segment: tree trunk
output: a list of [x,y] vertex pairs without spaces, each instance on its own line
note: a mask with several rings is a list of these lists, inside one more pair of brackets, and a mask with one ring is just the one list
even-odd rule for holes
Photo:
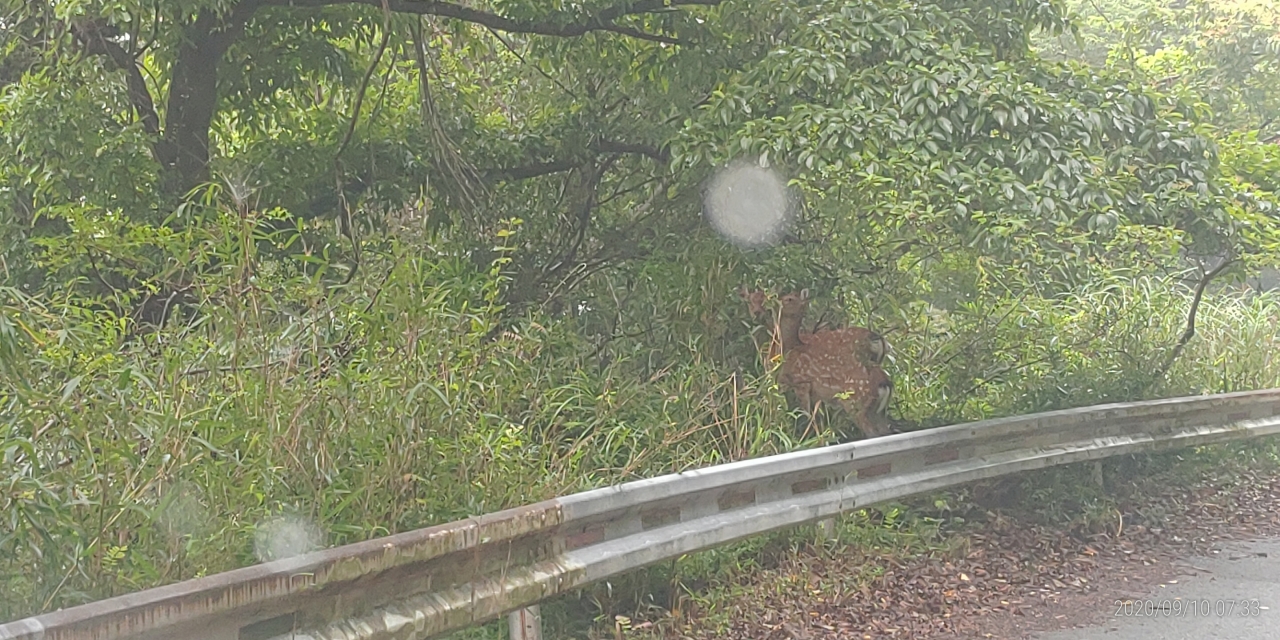
[[217,90],[218,66],[227,49],[240,33],[260,4],[257,0],[247,0],[238,4],[222,19],[210,11],[203,11],[186,29],[186,36],[175,57],[167,101],[164,130],[156,153],[165,171],[165,190],[179,197],[209,180],[208,164],[210,159],[209,135],[218,100]]
[[159,157],[166,173],[165,188],[179,197],[208,179],[209,132],[216,107],[217,64],[220,52],[211,52],[206,39],[185,42],[176,57],[167,104],[166,121]]

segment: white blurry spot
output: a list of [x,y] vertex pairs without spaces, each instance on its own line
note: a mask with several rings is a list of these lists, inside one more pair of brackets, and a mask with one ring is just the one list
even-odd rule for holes
[[746,163],[738,163],[719,172],[711,181],[706,191],[703,210],[713,228],[732,243],[743,248],[754,248],[773,244],[783,237],[792,216],[793,201],[783,180],[773,170]]
[[260,562],[267,562],[303,554],[321,548],[321,534],[316,526],[304,518],[294,515],[283,515],[266,520],[255,529],[255,553]]
[[199,535],[209,523],[209,517],[198,486],[188,482],[178,482],[162,493],[155,515],[155,523],[170,537],[175,539]]

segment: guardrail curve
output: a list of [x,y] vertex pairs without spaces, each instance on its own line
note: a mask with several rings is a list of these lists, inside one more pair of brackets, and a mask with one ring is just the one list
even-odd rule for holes
[[1096,406],[975,422],[742,461],[598,489],[442,525],[374,539],[103,600],[0,625],[0,640],[90,640],[185,638],[193,640],[403,640],[425,638],[481,623],[590,583],[659,562],[764,533],[816,521],[881,502],[1020,471],[1132,453],[1260,437],[1280,433],[1280,389]]

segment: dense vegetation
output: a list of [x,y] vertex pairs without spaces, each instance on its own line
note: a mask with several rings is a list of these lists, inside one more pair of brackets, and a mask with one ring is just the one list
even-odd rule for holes
[[[282,514],[313,527],[313,542],[343,544],[598,485],[811,444],[796,442],[784,400],[760,366],[736,286],[810,287],[828,316],[882,330],[893,344],[894,416],[915,427],[1109,401],[1266,387],[1280,383],[1273,352],[1280,301],[1237,285],[1279,259],[1280,17],[1272,4],[1176,1],[1051,3],[1039,0],[623,0],[430,2],[415,0],[231,0],[35,2],[0,0],[0,608],[4,620],[239,566],[280,551],[254,534]],[[767,249],[742,252],[712,233],[701,217],[701,187],[719,166],[745,158],[789,176],[804,207],[784,241]]]

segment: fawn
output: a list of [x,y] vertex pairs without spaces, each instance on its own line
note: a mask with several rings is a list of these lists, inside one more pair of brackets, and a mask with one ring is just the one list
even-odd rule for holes
[[[835,401],[849,414],[866,437],[877,437],[891,432],[886,411],[892,392],[892,382],[879,364],[885,355],[886,345],[882,336],[865,328],[853,327],[802,333],[801,326],[808,303],[807,290],[781,296],[782,307],[777,322],[770,327],[771,341],[768,354],[771,361],[780,354],[784,357],[778,383],[793,392],[798,402],[808,416],[813,417],[816,401]],[[747,302],[752,315],[758,317],[765,314],[763,291],[749,292],[744,289],[739,293]]]
[[[872,365],[881,365],[887,352],[887,344],[880,334],[862,327],[846,327],[826,329],[817,328],[814,332],[805,332],[801,327],[797,343],[790,346],[816,341],[834,352],[851,354],[860,362]],[[762,323],[769,334],[769,344],[766,355],[767,362],[773,362],[787,349],[782,343],[783,336],[778,332],[779,320],[765,308],[766,293],[761,290],[750,291],[743,287],[738,292],[740,297],[747,303],[750,315],[757,321]],[[807,290],[802,290],[798,295],[804,299],[807,310]],[[800,310],[802,321],[804,310]],[[794,297],[798,294],[787,294]]]

